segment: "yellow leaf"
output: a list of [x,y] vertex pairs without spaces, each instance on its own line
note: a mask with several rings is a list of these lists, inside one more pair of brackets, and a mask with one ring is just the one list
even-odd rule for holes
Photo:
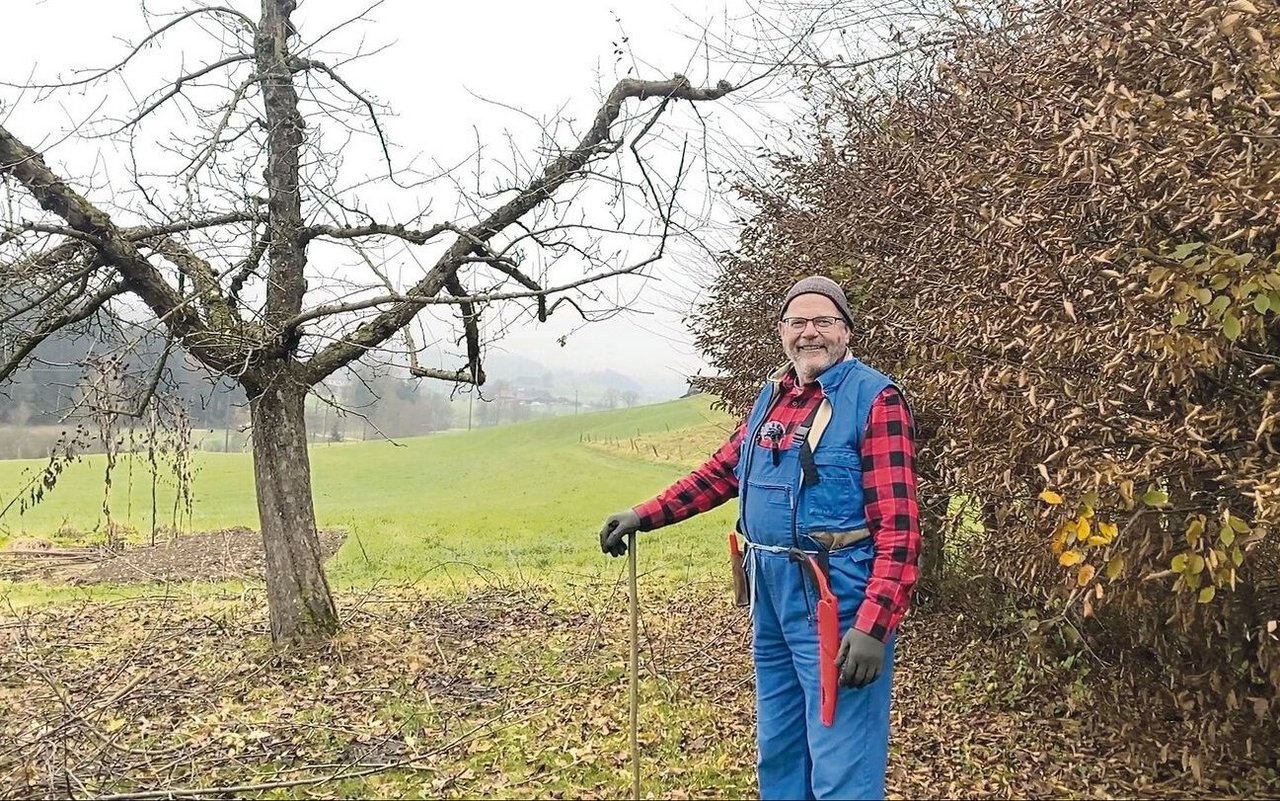
[[1064,566],[1069,567],[1078,564],[1083,561],[1083,556],[1078,552],[1073,550],[1069,550],[1062,553],[1059,557],[1059,563]]
[[1199,591],[1198,598],[1198,602],[1203,604],[1211,601],[1214,597],[1216,593],[1216,590],[1214,586],[1206,586]]
[[1055,554],[1060,554],[1064,550],[1067,537],[1067,524],[1063,523],[1057,529],[1051,545],[1051,548]]
[[1090,564],[1085,564],[1080,569],[1077,576],[1077,584],[1082,587],[1087,585],[1094,577],[1096,573],[1095,567]]
[[1198,542],[1203,533],[1204,527],[1203,519],[1198,517],[1192,520],[1187,529],[1186,534],[1186,538],[1188,545],[1194,547]]
[[1098,535],[1088,537],[1087,544],[1091,546],[1102,546],[1107,544],[1111,541],[1106,537]]
[[1051,505],[1058,505],[1064,502],[1062,496],[1057,493],[1050,490],[1044,490],[1039,494],[1039,499]]
[[1076,536],[1077,540],[1082,542],[1087,540],[1091,534],[1091,524],[1087,518],[1081,518],[1077,521],[1076,528]]
[[1170,566],[1175,573],[1182,573],[1186,571],[1188,555],[1184,553],[1182,554],[1177,554],[1172,558]]
[[1117,555],[1108,562],[1105,569],[1105,574],[1108,580],[1113,580],[1123,571],[1125,564],[1125,560],[1123,556]]
[[1105,543],[1109,543],[1115,539],[1118,535],[1118,525],[1108,522],[1099,522],[1098,527],[1099,535],[1105,539]]

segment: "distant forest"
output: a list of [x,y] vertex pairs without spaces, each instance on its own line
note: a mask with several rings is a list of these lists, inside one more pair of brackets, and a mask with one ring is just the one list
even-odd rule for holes
[[[384,368],[359,364],[339,381],[317,387],[307,406],[308,430],[313,443],[415,436],[455,428],[482,427],[599,409],[632,406],[653,398],[641,396],[636,383],[612,371],[572,377],[544,371],[532,376],[537,363],[522,362],[509,377],[492,377],[474,398],[447,383],[407,378]],[[100,360],[121,353],[123,381],[134,386],[150,383],[166,348],[164,339],[147,330],[94,320],[49,337],[30,356],[28,365],[0,383],[0,459],[45,457],[62,432],[91,416],[84,394]],[[159,378],[158,391],[185,407],[197,447],[206,450],[244,450],[249,436],[247,401],[243,390],[228,379],[215,376],[174,347]],[[0,327],[0,357],[8,355],[11,340]]]

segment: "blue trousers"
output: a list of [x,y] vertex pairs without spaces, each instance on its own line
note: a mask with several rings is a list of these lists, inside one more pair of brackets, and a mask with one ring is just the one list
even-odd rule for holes
[[[878,680],[862,688],[839,688],[834,725],[828,728],[821,723],[817,633],[813,615],[816,591],[786,554],[752,551],[754,580],[754,657],[757,689],[759,786],[762,799],[884,799],[889,732],[889,716],[893,660],[893,638],[886,645],[885,666]],[[830,553],[832,590],[840,601],[841,634],[847,631],[865,594],[872,556],[870,547],[854,547]]]

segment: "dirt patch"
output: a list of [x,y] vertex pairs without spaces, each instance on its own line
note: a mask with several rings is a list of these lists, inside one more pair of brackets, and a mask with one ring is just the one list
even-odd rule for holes
[[[236,579],[264,579],[265,557],[260,533],[247,528],[238,527],[209,532],[186,534],[156,545],[129,548],[74,575],[64,576],[65,580],[75,584],[108,583],[137,583],[202,580],[213,581]],[[345,537],[344,531],[328,530],[319,532],[321,556],[325,559],[335,554]]]

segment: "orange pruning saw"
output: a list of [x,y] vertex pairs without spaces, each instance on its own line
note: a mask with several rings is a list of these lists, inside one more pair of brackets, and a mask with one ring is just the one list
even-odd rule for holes
[[821,718],[823,725],[829,727],[833,725],[838,691],[839,667],[836,661],[840,640],[839,605],[829,585],[826,554],[810,554],[796,547],[789,550],[789,560],[801,564],[812,578],[818,594],[816,617],[819,652],[818,656]]

